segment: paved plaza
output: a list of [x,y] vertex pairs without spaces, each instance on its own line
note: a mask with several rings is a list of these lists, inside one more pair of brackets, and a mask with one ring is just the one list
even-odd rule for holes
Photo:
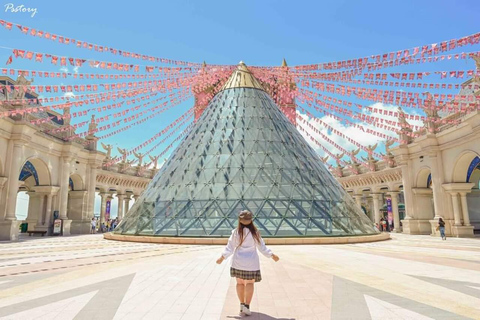
[[[240,319],[234,281],[229,277],[229,262],[219,265],[214,264],[221,251],[221,246],[168,245],[105,241],[101,235],[84,235],[64,238],[24,238],[19,242],[0,242],[0,319]],[[278,263],[261,257],[263,281],[256,285],[256,291],[251,306],[253,313],[250,319],[480,319],[480,239],[449,239],[445,241],[433,237],[393,234],[390,241],[363,244],[337,245],[271,246],[281,259]]]

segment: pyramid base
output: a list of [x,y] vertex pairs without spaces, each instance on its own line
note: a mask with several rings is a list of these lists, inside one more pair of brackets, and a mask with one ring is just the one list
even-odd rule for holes
[[[354,236],[330,237],[309,237],[303,238],[299,237],[291,238],[264,238],[265,243],[268,245],[298,245],[321,244],[341,244],[362,243],[389,240],[390,236],[389,233],[379,233],[381,234]],[[226,245],[229,238],[202,238],[150,236],[144,236],[122,235],[109,232],[104,234],[104,239],[122,241],[167,244],[179,244],[212,245]]]

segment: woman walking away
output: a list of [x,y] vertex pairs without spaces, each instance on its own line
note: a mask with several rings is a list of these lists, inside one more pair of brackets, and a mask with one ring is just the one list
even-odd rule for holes
[[237,295],[240,301],[240,313],[247,315],[251,315],[250,306],[254,291],[254,283],[262,280],[261,276],[259,259],[257,248],[262,254],[268,258],[272,258],[276,262],[280,259],[267,248],[257,229],[252,222],[252,213],[246,210],[239,212],[238,227],[233,230],[226,247],[220,258],[216,262],[220,264],[231,255],[233,255],[230,271],[231,277],[235,277],[237,283],[236,287]]
[[445,223],[441,217],[440,217],[438,222],[438,226],[442,240],[446,240],[445,231]]

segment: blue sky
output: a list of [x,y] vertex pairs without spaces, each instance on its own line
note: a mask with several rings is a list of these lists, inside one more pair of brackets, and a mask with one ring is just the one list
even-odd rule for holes
[[[77,39],[156,56],[189,61],[222,64],[235,64],[241,59],[249,65],[279,65],[284,56],[290,65],[306,64],[347,59],[412,47],[471,34],[478,31],[478,15],[480,3],[475,1],[415,1],[392,2],[384,1],[189,1],[139,1],[126,3],[87,0],[73,3],[58,1],[25,1],[12,3],[38,9],[33,19],[28,13],[14,13],[1,11],[0,18],[28,26]],[[3,28],[0,32],[0,46],[10,47],[77,57],[100,59],[110,61],[126,61],[112,55],[85,50],[23,35],[17,30],[7,31]],[[131,148],[158,132],[183,113],[194,103],[190,100],[180,106],[140,126],[104,141],[124,147]],[[56,71],[60,68],[47,63],[36,63],[17,59],[10,67]],[[0,61],[6,61],[11,52],[7,50],[0,50]],[[90,67],[82,67],[78,72],[92,72]],[[50,84],[60,84],[59,79],[49,79]],[[46,84],[45,79],[36,79],[36,84]],[[421,70],[426,70],[432,66],[423,65]]]
[[203,61],[235,65],[240,59],[251,65],[277,65],[284,56],[292,65],[349,58],[387,51],[406,48],[469,34],[478,29],[478,15],[480,4],[476,1],[408,1],[397,2],[377,1],[150,1],[121,2],[85,0],[80,2],[48,1],[24,1],[26,6],[39,8],[37,14],[33,19],[24,14],[2,13],[3,17],[48,30],[97,43],[104,43],[122,48],[190,61]]
[[477,31],[480,3],[476,1],[406,1],[399,2],[379,1],[141,1],[122,2],[85,0],[80,2],[51,1],[14,1],[4,0],[3,3],[23,4],[29,7],[35,7],[39,10],[33,19],[26,14],[2,12],[1,17],[6,19],[97,43],[103,43],[122,48],[190,61],[203,61],[235,65],[240,59],[251,65],[277,65],[285,56],[290,64],[304,64],[348,58],[406,48],[469,34]]

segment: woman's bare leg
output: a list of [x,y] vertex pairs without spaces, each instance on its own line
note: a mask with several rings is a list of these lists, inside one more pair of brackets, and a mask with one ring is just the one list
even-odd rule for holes
[[240,303],[245,303],[245,282],[243,279],[237,278],[236,279],[237,283],[236,285],[236,289],[237,295],[240,301]]
[[254,290],[254,286],[255,280],[245,280],[245,304],[249,306],[253,297]]

